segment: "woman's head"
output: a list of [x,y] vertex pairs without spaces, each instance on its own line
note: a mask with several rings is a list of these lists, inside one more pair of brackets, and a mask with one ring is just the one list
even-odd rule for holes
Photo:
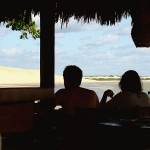
[[142,91],[142,86],[140,77],[136,71],[132,70],[129,70],[127,71],[123,74],[121,79],[119,83],[119,86],[122,91],[131,92],[137,92],[135,93],[140,92]]

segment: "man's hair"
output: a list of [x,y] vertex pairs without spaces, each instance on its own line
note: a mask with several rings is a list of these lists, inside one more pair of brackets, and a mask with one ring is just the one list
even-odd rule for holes
[[68,65],[70,66],[66,66],[63,72],[64,81],[65,80],[67,80],[68,81],[70,85],[80,85],[81,84],[82,76],[83,76],[82,71],[78,66],[72,65]]

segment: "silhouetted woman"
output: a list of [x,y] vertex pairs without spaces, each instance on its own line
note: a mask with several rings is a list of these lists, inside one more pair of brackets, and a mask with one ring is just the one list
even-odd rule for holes
[[[119,109],[129,109],[136,106],[150,106],[150,99],[148,95],[144,92],[142,92],[142,84],[140,78],[140,77],[136,71],[132,70],[128,70],[123,74],[121,79],[119,83],[119,86],[121,90],[121,92],[117,93],[114,97],[113,95],[113,91],[111,90],[110,89],[105,91],[101,100],[100,105],[102,105],[106,107],[115,107]],[[107,103],[107,97],[111,97],[111,98]]]

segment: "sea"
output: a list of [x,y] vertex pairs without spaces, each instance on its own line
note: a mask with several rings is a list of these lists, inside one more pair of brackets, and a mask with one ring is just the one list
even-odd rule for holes
[[[94,90],[97,94],[99,98],[100,101],[101,99],[103,94],[105,90],[110,89],[114,92],[115,95],[116,93],[120,92],[120,89],[118,85],[119,81],[97,81],[95,82],[84,82],[81,84],[81,88],[82,87]],[[145,80],[143,81],[142,82],[143,88],[143,92],[144,92],[148,94],[148,91],[150,91],[150,80]],[[64,86],[64,85],[60,83],[59,84],[55,84],[55,93],[58,90],[65,87]]]

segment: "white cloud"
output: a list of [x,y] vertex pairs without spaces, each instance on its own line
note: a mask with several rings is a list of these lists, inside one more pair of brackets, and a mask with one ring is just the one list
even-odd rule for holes
[[63,38],[64,37],[64,33],[55,33],[55,38]]
[[21,50],[17,50],[16,48],[12,48],[10,49],[0,49],[0,57],[7,57],[5,58],[10,57],[15,57],[19,55],[22,55],[23,51]]
[[8,32],[12,32],[13,31],[9,28],[6,28],[6,24],[1,23],[0,26],[0,37],[1,39],[5,37],[10,33]]
[[138,51],[140,51],[144,53],[150,53],[150,47],[148,48],[138,48]]
[[81,44],[80,49],[95,49],[96,47],[96,49],[100,46],[107,44],[109,44],[118,40],[119,38],[119,36],[115,35],[107,34],[109,35],[107,35],[95,40],[95,41],[90,42],[84,45],[82,45]]
[[56,31],[54,32],[59,33],[64,33],[73,32],[77,33],[78,32],[88,31],[100,29],[103,27],[99,24],[96,24],[94,21],[89,23],[83,23],[83,21],[79,21],[79,22],[72,17],[67,25],[65,23],[62,27],[60,21],[59,22],[55,24],[55,29]]

